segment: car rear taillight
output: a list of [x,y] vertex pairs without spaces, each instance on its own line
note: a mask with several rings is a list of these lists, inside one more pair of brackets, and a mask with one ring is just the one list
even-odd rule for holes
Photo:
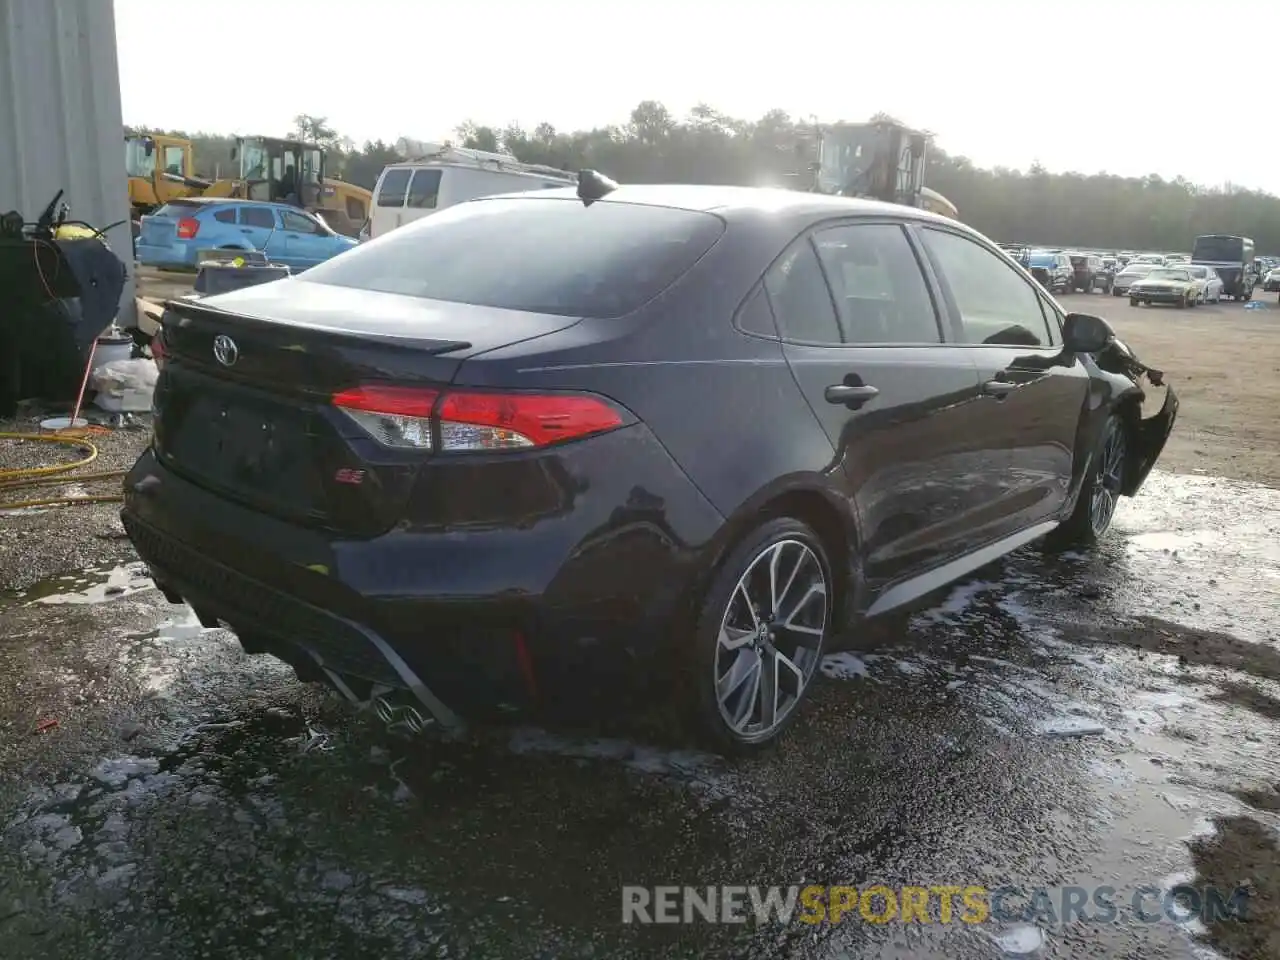
[[177,235],[179,239],[189,240],[195,238],[198,233],[200,225],[198,221],[192,218],[183,218],[178,221],[177,230]]
[[332,397],[332,404],[383,445],[404,449],[431,450],[433,446],[431,414],[439,395],[437,390],[389,386],[367,385],[344,390]]
[[461,389],[443,392],[430,389],[368,385],[347,389],[333,396],[332,403],[379,442],[394,447],[432,451],[436,435],[440,452],[520,450],[544,447],[615,429],[627,422],[622,412],[602,398],[587,394],[533,394]]
[[150,341],[150,351],[154,362],[158,370],[162,369],[165,363],[166,355],[163,339],[163,328],[160,328]]

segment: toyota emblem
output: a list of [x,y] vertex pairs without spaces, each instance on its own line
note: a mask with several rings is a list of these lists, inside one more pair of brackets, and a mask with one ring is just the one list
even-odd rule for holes
[[228,335],[217,335],[213,342],[213,350],[215,358],[221,365],[229,367],[237,362],[239,354],[238,345]]

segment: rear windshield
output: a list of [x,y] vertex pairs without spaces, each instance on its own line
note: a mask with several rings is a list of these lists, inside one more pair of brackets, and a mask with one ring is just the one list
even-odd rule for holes
[[1135,262],[1126,266],[1122,272],[1128,274],[1146,274],[1156,269],[1156,265],[1145,262]]
[[1203,236],[1195,240],[1194,259],[1238,262],[1244,259],[1244,244],[1242,238],[1226,236]]
[[432,299],[556,315],[606,318],[624,316],[656,297],[688,271],[724,233],[724,221],[709,213],[680,209],[603,201],[585,207],[579,200],[534,197],[476,200],[452,206],[307,271],[300,280]]
[[154,216],[167,217],[178,219],[193,217],[201,208],[200,204],[184,203],[180,201],[174,201],[165,204],[154,211]]

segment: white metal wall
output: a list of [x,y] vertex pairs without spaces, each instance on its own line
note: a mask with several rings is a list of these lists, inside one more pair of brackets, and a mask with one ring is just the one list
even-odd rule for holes
[[[111,247],[133,272],[132,243],[123,147],[123,128],[113,0],[0,0],[0,212],[16,209],[33,220],[60,188],[74,218],[100,228],[123,220],[106,234]],[[130,278],[122,297],[120,323],[131,326],[135,317],[134,284]]]

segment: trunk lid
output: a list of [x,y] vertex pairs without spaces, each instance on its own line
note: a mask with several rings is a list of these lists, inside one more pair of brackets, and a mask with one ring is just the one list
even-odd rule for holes
[[421,470],[430,462],[430,452],[387,448],[373,439],[330,403],[333,394],[364,382],[440,388],[452,382],[463,362],[478,353],[565,329],[579,322],[577,318],[525,313],[330,286],[295,279],[280,281],[195,301],[170,301],[164,320],[165,364],[156,389],[156,453],[166,465],[194,483],[279,517],[357,536],[375,536],[395,523]]
[[177,219],[154,215],[142,217],[139,238],[139,242],[149,245],[165,246],[171,244],[176,240],[177,232]]

